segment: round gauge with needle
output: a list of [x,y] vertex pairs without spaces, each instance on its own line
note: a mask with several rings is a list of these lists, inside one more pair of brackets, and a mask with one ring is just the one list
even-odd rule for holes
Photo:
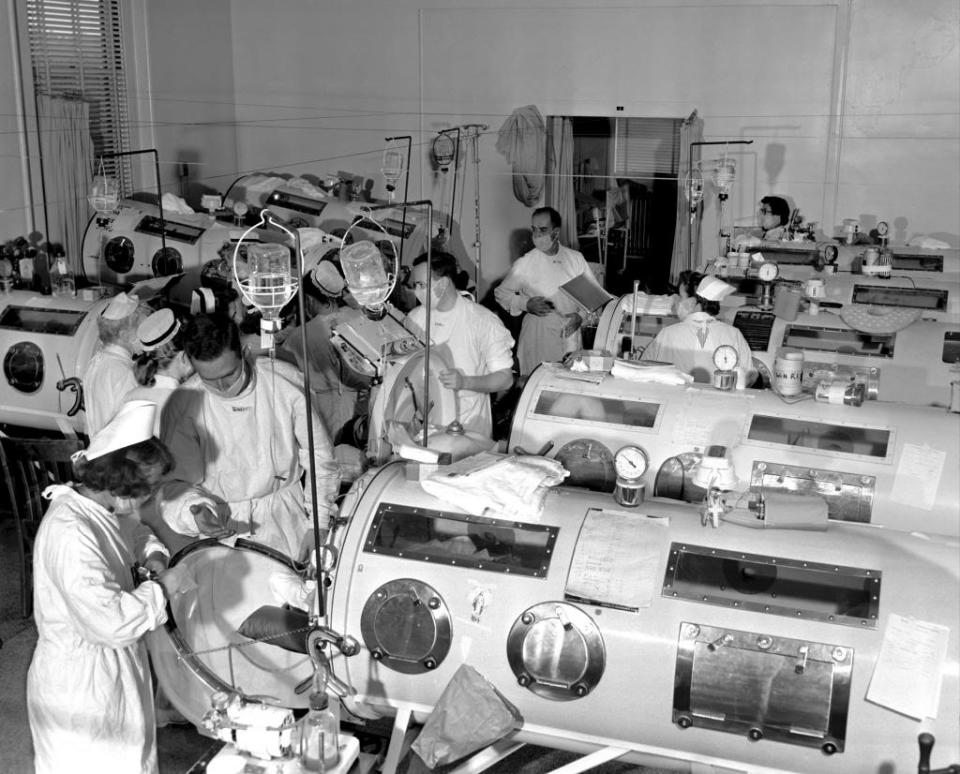
[[617,451],[614,457],[615,472],[619,478],[629,481],[638,480],[644,475],[648,468],[649,462],[646,452],[640,447],[633,445],[623,447]]
[[881,221],[877,222],[876,231],[879,237],[886,237],[889,233],[889,224],[885,221]]
[[232,207],[237,223],[240,223],[248,213],[248,205],[242,201],[236,201]]
[[718,371],[732,372],[739,364],[739,355],[735,347],[729,344],[725,344],[717,347],[713,355],[713,361]]
[[758,276],[761,281],[766,282],[771,282],[775,280],[779,274],[779,270],[778,266],[775,262],[767,261],[758,266]]

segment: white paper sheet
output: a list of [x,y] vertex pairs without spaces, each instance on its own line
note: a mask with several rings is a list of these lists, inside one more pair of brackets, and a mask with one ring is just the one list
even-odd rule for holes
[[946,456],[945,452],[928,446],[905,443],[903,449],[891,493],[891,500],[927,510],[933,509]]
[[663,518],[649,518],[641,512],[635,513],[591,509],[586,516],[574,551],[565,591],[568,597],[582,601],[630,610],[649,607],[662,579],[661,561],[668,549],[668,520]]
[[884,631],[880,652],[866,696],[867,700],[916,719],[936,718],[950,631],[948,627],[891,613]]

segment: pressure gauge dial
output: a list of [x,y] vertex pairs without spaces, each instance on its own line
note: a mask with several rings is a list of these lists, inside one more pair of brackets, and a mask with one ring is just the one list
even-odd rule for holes
[[877,222],[876,231],[879,237],[886,237],[889,233],[889,224],[885,221],[881,221]]
[[242,201],[236,201],[231,208],[235,217],[235,221],[238,225],[242,223],[248,212],[248,205]]
[[735,347],[727,343],[716,348],[713,355],[713,361],[718,371],[732,372],[739,364],[739,355]]
[[779,269],[777,264],[773,262],[768,261],[761,264],[758,269],[758,275],[760,280],[764,282],[771,282],[775,280],[779,274]]
[[638,446],[630,445],[623,447],[616,452],[614,459],[614,466],[618,478],[630,481],[635,481],[643,477],[649,466],[649,462],[646,452]]

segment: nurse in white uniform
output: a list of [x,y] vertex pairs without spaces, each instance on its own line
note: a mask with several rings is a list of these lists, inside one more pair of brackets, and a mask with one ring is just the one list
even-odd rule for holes
[[[168,561],[164,548],[132,514],[152,493],[161,477],[173,465],[168,451],[153,435],[155,403],[127,403],[75,462],[76,484],[49,486],[43,495],[52,502],[39,527],[34,550],[34,608],[38,639],[27,677],[27,706],[37,774],[61,774],[65,772],[156,773],[157,763],[153,696],[147,654],[142,635],[166,622],[166,594],[175,591],[174,573],[162,573]],[[146,581],[135,587],[130,569],[138,557],[151,569],[161,573],[159,582]]]
[[[458,392],[459,420],[465,429],[487,438],[492,437],[490,394],[508,389],[513,384],[512,357],[513,338],[494,313],[457,292],[454,281],[459,269],[455,257],[444,252],[432,252],[431,259],[433,268],[430,299],[427,295],[427,258],[425,254],[415,259],[410,277],[410,283],[420,304],[407,315],[406,326],[422,338],[426,325],[426,303],[431,303],[431,342],[452,368],[441,371],[439,378],[444,387]],[[437,417],[440,422],[449,423],[457,417]]]

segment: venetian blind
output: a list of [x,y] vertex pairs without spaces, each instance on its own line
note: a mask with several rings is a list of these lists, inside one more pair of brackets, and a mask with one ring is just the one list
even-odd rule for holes
[[657,174],[676,176],[679,168],[680,136],[681,119],[642,118],[617,118],[615,129],[615,175],[635,178],[652,177]]
[[[29,46],[35,91],[52,95],[78,98],[90,102],[90,130],[96,156],[129,150],[126,75],[122,31],[121,0],[26,0]],[[103,159],[105,173],[119,179],[122,191],[130,191],[131,171],[128,158]],[[38,116],[39,131],[43,131],[44,117]]]

